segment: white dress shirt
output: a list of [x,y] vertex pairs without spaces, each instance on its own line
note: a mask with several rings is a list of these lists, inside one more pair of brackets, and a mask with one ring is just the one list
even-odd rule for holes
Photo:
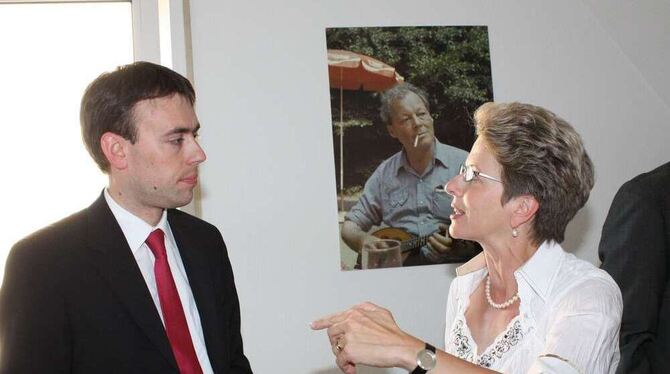
[[145,242],[150,233],[157,229],[161,229],[165,234],[165,244],[168,262],[184,311],[188,327],[197,357],[204,374],[213,373],[206,349],[202,327],[197,308],[178,249],[167,219],[167,213],[165,209],[158,224],[153,227],[118,204],[105,189],[104,196],[106,201],[123,232],[126,239],[145,281],[162,322],[165,325],[160,304],[154,270],[155,257]]
[[457,275],[450,287],[446,316],[445,351],[463,359],[494,370],[507,373],[581,373],[585,374],[614,373],[619,360],[619,330],[622,314],[622,298],[619,288],[607,273],[563,250],[560,245],[553,242],[544,242],[528,261],[513,273],[517,282],[520,301],[519,313],[484,351],[480,351],[470,333],[465,317],[471,295],[488,274],[483,252],[457,269]]

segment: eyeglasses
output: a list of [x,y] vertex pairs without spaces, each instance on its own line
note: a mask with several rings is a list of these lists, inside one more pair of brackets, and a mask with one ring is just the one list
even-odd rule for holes
[[470,182],[476,178],[480,177],[484,178],[501,183],[503,182],[499,179],[473,169],[471,165],[461,164],[459,174],[463,176],[463,180],[466,182]]

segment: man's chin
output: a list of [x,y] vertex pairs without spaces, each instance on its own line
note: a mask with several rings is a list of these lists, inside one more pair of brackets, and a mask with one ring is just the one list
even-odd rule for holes
[[188,194],[183,194],[180,196],[176,197],[170,201],[166,204],[166,208],[171,209],[180,208],[185,206],[189,204],[193,199],[193,193],[192,191]]
[[407,150],[414,150],[429,151],[431,148],[433,144],[433,136],[431,135],[425,135],[421,137],[420,137],[416,145],[413,143],[413,139],[411,144],[403,144],[404,148]]

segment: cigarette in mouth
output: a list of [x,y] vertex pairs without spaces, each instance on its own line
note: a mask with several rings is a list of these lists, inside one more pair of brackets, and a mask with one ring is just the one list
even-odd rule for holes
[[419,135],[417,134],[414,141],[414,145],[412,146],[417,147],[419,138]]

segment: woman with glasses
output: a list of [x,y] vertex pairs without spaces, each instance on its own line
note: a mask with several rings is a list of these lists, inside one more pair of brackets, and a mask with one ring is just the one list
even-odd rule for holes
[[346,373],[355,373],[356,364],[404,368],[413,373],[478,373],[495,372],[518,373],[614,373],[619,359],[618,334],[622,311],[621,293],[611,277],[591,264],[565,252],[560,246],[568,223],[586,202],[594,181],[593,166],[579,135],[566,121],[540,107],[517,103],[506,104],[486,103],[475,112],[475,124],[478,137],[460,173],[445,184],[445,191],[453,196],[450,234],[455,238],[474,240],[481,244],[483,252],[456,270],[457,276],[451,283],[446,316],[445,351],[440,350],[400,330],[389,311],[368,302],[314,322],[311,326],[316,329],[326,328],[337,364]]

